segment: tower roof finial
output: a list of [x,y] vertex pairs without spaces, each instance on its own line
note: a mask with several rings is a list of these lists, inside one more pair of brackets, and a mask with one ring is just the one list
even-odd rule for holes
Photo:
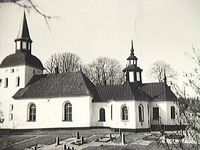
[[167,84],[167,79],[166,74],[166,70],[164,68],[164,82],[166,86]]
[[131,40],[131,54],[134,54],[134,49],[133,44],[133,40]]

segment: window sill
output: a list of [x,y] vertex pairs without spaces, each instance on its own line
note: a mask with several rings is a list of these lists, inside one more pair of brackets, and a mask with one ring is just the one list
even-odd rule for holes
[[120,120],[123,122],[129,122],[129,120]]
[[104,120],[100,120],[97,122],[107,122]]
[[72,122],[72,120],[61,120],[64,122]]

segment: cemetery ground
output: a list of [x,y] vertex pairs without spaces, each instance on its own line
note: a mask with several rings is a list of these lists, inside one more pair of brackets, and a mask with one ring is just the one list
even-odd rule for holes
[[[66,130],[62,129],[58,130],[51,129],[53,130],[30,130],[26,131],[18,130],[10,130],[8,131],[4,130],[0,130],[0,150],[35,150],[33,149],[42,150],[62,150],[70,148],[70,150],[73,148],[76,150],[82,149],[87,150],[145,150],[163,150],[166,148],[159,141],[160,137],[160,133],[158,132],[151,133],[147,132],[136,133],[130,132],[119,133],[108,129],[101,129],[79,130]],[[79,134],[79,138],[77,141],[77,131]],[[124,143],[122,137],[122,136],[126,137]],[[56,138],[58,143],[56,145]],[[58,140],[59,136],[59,142]]]

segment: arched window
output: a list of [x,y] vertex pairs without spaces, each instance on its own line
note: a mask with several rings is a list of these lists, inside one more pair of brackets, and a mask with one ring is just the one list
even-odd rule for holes
[[138,107],[139,115],[139,121],[142,122],[144,121],[144,108],[142,104],[141,103]]
[[99,111],[99,121],[105,121],[105,109],[103,108],[102,107]]
[[171,119],[175,119],[175,107],[173,106],[171,106]]
[[27,112],[29,112],[29,116],[28,121],[36,121],[36,105],[35,104],[31,104],[29,107],[29,111]]
[[72,104],[68,102],[64,105],[64,121],[72,121]]
[[127,106],[123,106],[122,109],[122,120],[128,120],[128,111]]

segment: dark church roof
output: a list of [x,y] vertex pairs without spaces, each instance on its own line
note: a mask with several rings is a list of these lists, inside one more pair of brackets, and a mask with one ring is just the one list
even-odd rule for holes
[[170,87],[165,84],[167,83],[162,82],[159,82],[155,83],[147,83],[143,84],[140,88],[146,95],[149,99],[153,101],[156,100],[172,101],[177,100],[177,98],[170,88]]
[[139,85],[135,83],[126,82],[121,85],[99,85],[95,86],[82,72],[75,72],[73,73],[49,74],[39,75],[35,75],[30,81],[26,87],[19,90],[13,97],[15,99],[43,98],[67,97],[74,96],[80,96],[89,95],[93,97],[93,102],[105,102],[110,100],[121,101],[125,100],[152,101],[156,100],[171,101],[176,100],[176,97],[170,89],[165,83],[148,83]]
[[81,72],[77,72],[73,73],[67,73],[53,74],[35,75],[30,81],[26,87],[19,90],[13,97],[15,99],[19,99],[38,98],[49,98],[62,97],[79,96],[90,95],[96,100],[98,99],[98,95],[96,91],[95,87],[91,81]]
[[101,101],[114,100],[135,100],[146,101],[148,100],[144,93],[138,88],[137,84],[128,82],[123,83],[125,84],[119,85],[106,85],[108,86],[100,85],[96,86],[96,88],[98,92],[101,99]]
[[8,67],[12,67],[21,65],[25,65],[33,67],[40,69],[43,69],[43,66],[40,60],[35,56],[29,53],[17,52],[14,54],[12,54],[8,56],[4,59],[0,65],[1,68]]

